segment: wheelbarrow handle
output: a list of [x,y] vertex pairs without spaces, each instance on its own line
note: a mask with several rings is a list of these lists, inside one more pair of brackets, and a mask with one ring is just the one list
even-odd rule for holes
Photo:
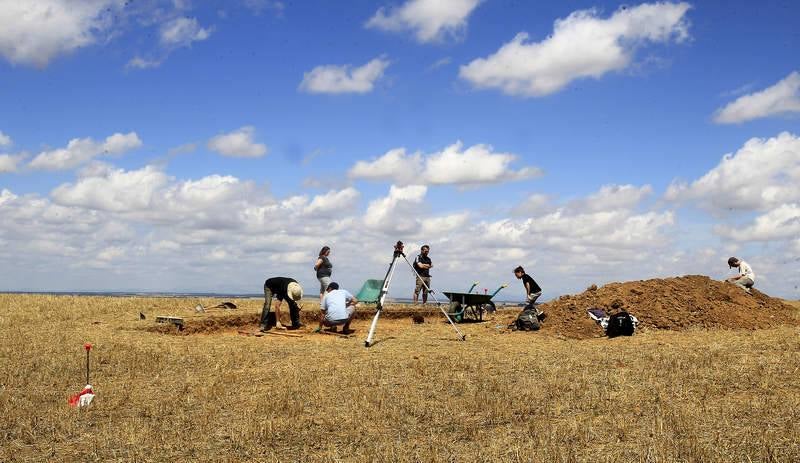
[[481,282],[477,281],[474,281],[472,285],[467,292],[467,293],[471,293],[474,288]]
[[508,284],[506,283],[504,283],[492,293],[492,298],[497,294],[504,288],[508,286]]

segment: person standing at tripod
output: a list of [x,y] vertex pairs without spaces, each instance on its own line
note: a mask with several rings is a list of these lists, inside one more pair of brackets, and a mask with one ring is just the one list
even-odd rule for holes
[[430,246],[426,244],[421,247],[420,253],[414,261],[413,267],[417,274],[415,289],[413,295],[413,303],[417,305],[419,292],[422,291],[422,303],[426,304],[431,281],[430,270],[432,267],[432,261],[428,255],[430,250]]

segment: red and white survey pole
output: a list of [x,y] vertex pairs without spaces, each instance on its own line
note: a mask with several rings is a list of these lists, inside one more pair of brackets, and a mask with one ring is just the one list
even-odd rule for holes
[[89,381],[90,377],[90,352],[92,348],[92,344],[87,342],[83,346],[86,352],[86,385],[80,392],[71,396],[68,402],[71,407],[85,407],[90,405],[95,396],[93,389]]

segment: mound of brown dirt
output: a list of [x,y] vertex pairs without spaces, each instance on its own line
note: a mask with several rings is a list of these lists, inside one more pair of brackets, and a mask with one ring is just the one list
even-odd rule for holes
[[747,329],[759,329],[775,327],[782,325],[800,325],[796,309],[755,289],[749,294],[734,285],[697,275],[690,275],[681,277],[608,284],[600,288],[592,287],[580,294],[563,296],[540,307],[548,316],[542,324],[542,331],[579,339],[603,336],[602,329],[588,317],[586,310],[590,308],[601,308],[610,313],[625,310],[638,318],[641,327],[671,330],[683,330],[696,328]]

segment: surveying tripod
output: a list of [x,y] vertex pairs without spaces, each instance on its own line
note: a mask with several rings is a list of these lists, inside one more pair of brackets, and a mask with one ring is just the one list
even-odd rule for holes
[[378,320],[383,309],[384,300],[388,292],[391,281],[399,258],[402,257],[411,268],[415,276],[421,281],[425,288],[432,297],[448,321],[453,327],[457,333],[461,341],[466,341],[466,336],[459,329],[428,286],[426,282],[422,280],[416,270],[406,257],[403,251],[404,245],[402,241],[398,241],[394,247],[393,257],[383,282],[378,298],[376,312],[371,324],[367,339],[365,341],[365,347],[369,347],[373,344],[372,340],[377,326]]

